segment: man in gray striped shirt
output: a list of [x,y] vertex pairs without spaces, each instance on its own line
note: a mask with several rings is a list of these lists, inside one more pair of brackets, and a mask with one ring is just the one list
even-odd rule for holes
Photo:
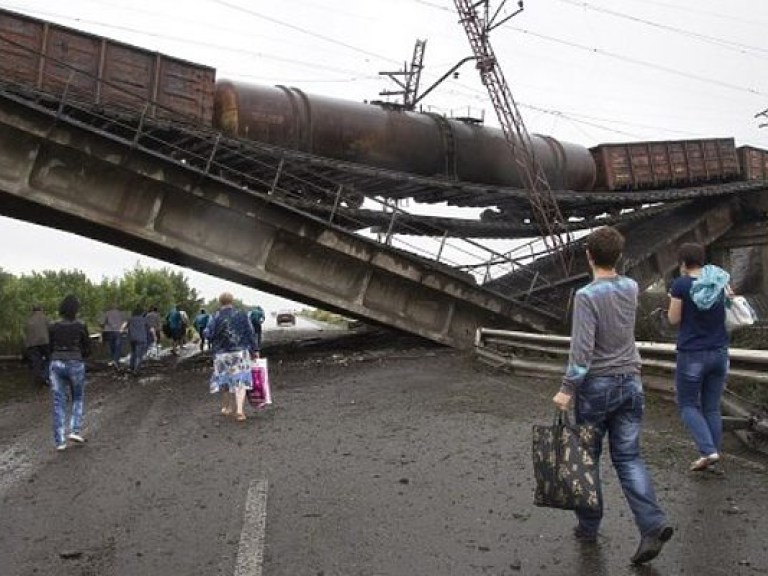
[[[640,359],[634,339],[635,320],[639,288],[635,281],[616,273],[616,265],[624,246],[624,237],[613,227],[603,227],[592,232],[586,239],[587,257],[593,273],[593,282],[577,291],[574,300],[571,343],[568,366],[560,390],[552,399],[559,409],[567,410],[573,397],[576,423],[594,425],[597,431],[596,460],[600,458],[603,437],[608,436],[611,459],[641,535],[640,545],[631,560],[635,564],[643,564],[655,558],[674,532],[657,502],[654,487],[640,454],[640,436],[644,405],[644,396],[640,375]],[[596,542],[603,511],[602,492],[599,488],[600,507],[598,511],[576,510],[578,524],[575,529],[575,536],[582,541]]]

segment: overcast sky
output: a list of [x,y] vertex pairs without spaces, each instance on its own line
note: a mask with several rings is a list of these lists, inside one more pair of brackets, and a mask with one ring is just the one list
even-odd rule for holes
[[[530,130],[588,146],[611,141],[660,140],[711,137],[735,137],[738,145],[749,144],[768,149],[768,128],[760,129],[754,115],[768,107],[768,2],[761,0],[526,0],[525,11],[492,33],[492,44]],[[75,0],[0,0],[3,7],[214,67],[218,76],[257,83],[294,85],[308,92],[359,101],[377,99],[380,90],[395,88],[378,72],[398,70],[411,56],[415,39],[427,39],[422,86],[427,86],[471,51],[450,0]],[[115,276],[138,263],[161,267],[157,261],[75,236],[0,218],[1,267],[15,273],[62,267],[81,269],[98,281],[102,275]],[[424,102],[433,110],[457,114],[484,111],[487,124],[496,124],[494,114],[475,70],[468,63],[458,77],[439,88]],[[227,283],[187,270],[192,283],[205,297],[215,296]],[[247,299],[272,300],[247,289],[233,289]]]

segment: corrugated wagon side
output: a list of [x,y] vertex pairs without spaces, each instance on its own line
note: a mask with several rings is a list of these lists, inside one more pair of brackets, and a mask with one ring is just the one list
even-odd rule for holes
[[598,188],[610,190],[625,190],[684,186],[707,182],[721,182],[739,178],[740,174],[734,139],[730,138],[712,139],[604,144],[591,149],[597,168],[597,176]]
[[183,121],[210,126],[212,121],[215,84],[215,69],[175,58],[9,11],[0,9],[0,82],[20,90],[33,90],[58,98],[62,97],[108,111],[136,114],[144,113],[150,117]]
[[768,180],[768,151],[750,146],[742,146],[738,148],[738,152],[742,175],[745,180]]

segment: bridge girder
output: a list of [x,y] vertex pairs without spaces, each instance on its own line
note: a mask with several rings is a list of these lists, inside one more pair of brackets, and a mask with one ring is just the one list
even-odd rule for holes
[[272,200],[269,195],[246,190],[162,155],[18,99],[4,96],[0,98],[0,210],[5,215],[49,225],[314,305],[410,332],[454,347],[470,348],[478,326],[523,327],[543,332],[557,329],[562,319],[528,305],[519,303],[476,285],[460,273],[362,237]]

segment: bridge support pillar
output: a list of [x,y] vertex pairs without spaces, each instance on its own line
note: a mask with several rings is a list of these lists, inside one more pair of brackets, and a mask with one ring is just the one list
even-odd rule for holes
[[712,262],[728,270],[732,276],[732,286],[736,292],[746,294],[768,294],[768,222],[762,221],[742,224],[735,227],[710,247],[710,257]]

